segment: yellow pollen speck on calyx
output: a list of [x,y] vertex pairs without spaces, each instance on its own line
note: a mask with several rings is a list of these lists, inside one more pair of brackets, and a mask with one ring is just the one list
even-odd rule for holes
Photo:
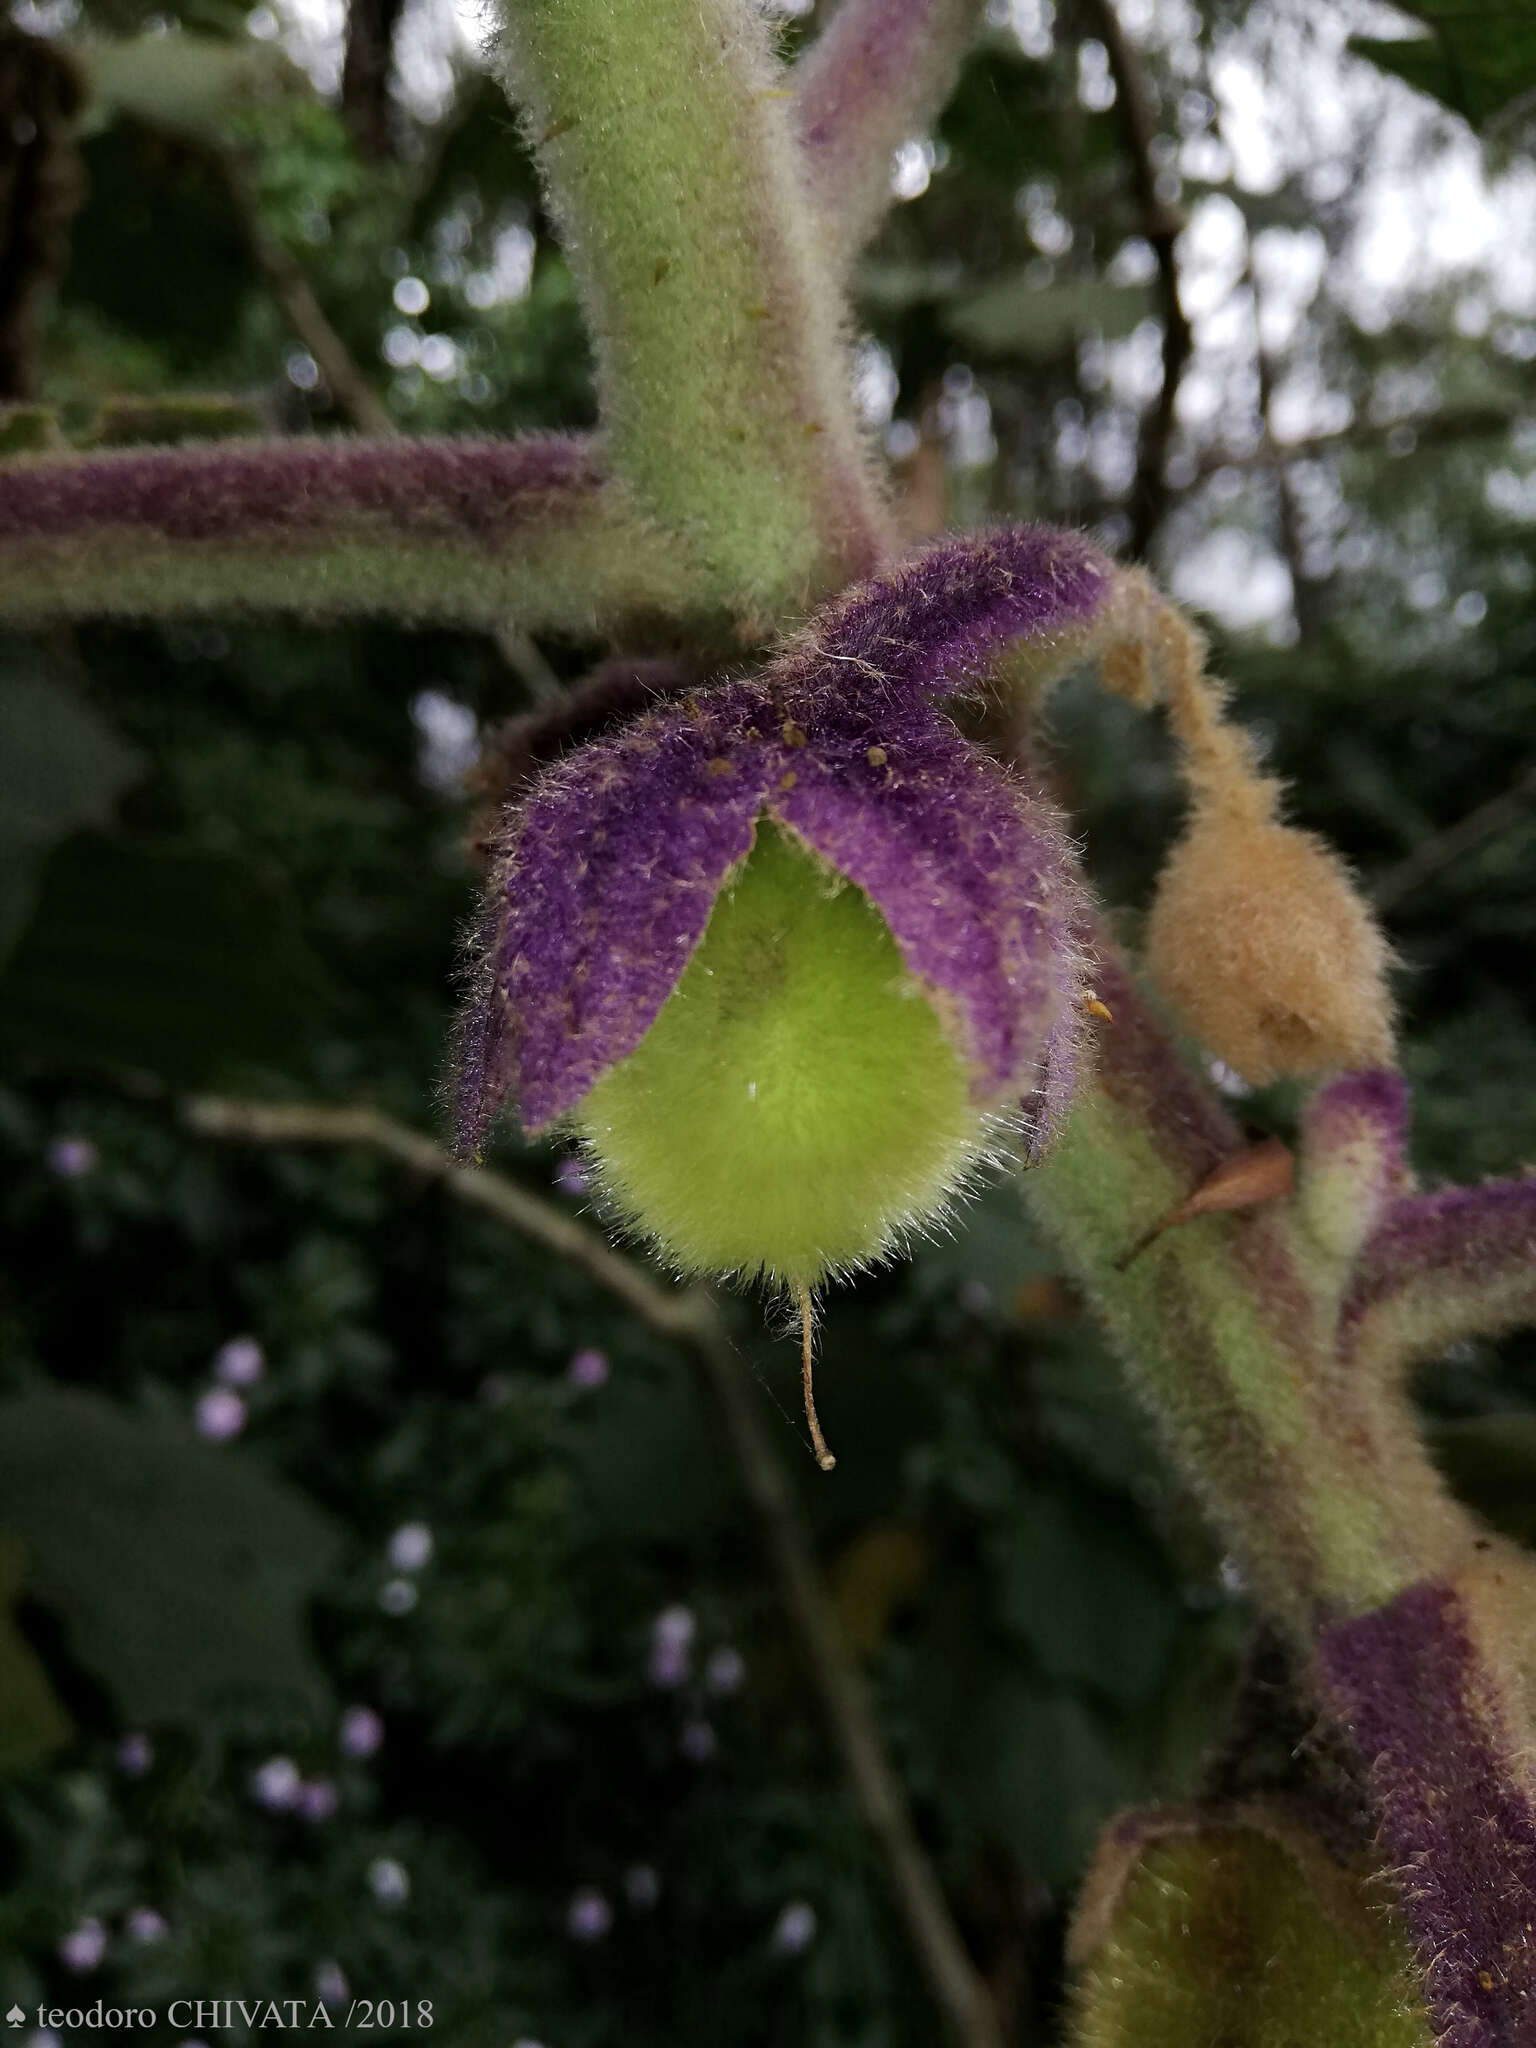
[[784,745],[793,749],[804,747],[807,742],[807,736],[803,728],[792,718],[786,718],[781,727],[781,735]]
[[734,766],[730,761],[722,757],[713,757],[706,763],[706,773],[713,777],[726,777],[734,774]]
[[875,745],[867,748],[866,759],[869,765],[876,768],[886,765],[888,758],[886,750],[882,746]]

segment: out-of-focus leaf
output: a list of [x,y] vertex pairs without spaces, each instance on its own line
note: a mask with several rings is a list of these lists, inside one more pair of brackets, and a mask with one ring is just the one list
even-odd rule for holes
[[1123,1501],[1107,1494],[1096,1499],[1082,1492],[1039,1488],[1024,1495],[1016,1513],[994,1539],[1001,1580],[1000,1611],[1003,1619],[1029,1646],[1048,1677],[1061,1683],[1086,1685],[1104,1697],[1131,1705],[1147,1700],[1164,1680],[1179,1620],[1178,1595],[1138,1519]]
[[63,1619],[73,1654],[109,1686],[125,1715],[140,1722],[184,1720],[223,1697],[301,1695],[324,1702],[326,1689],[305,1634],[303,1606],[332,1566],[338,1539],[319,1511],[236,1449],[206,1447],[184,1431],[141,1420],[100,1397],[79,1391],[46,1391],[0,1403],[0,1518],[26,1544],[26,1589]]
[[122,114],[160,131],[222,148],[229,139],[230,113],[239,106],[304,86],[303,75],[276,43],[246,39],[230,40],[183,32],[79,45],[73,52],[85,70],[92,90],[83,131],[92,134]]
[[90,433],[80,440],[83,447],[111,447],[150,444],[164,445],[190,439],[209,440],[261,433],[264,423],[259,412],[246,400],[222,394],[203,396],[190,394],[167,399],[131,397],[110,399],[102,405]]
[[54,852],[43,874],[35,912],[0,981],[0,1053],[31,1067],[145,1070],[176,1086],[200,1085],[237,1061],[289,1067],[331,1005],[327,985],[286,907],[243,863],[233,857],[159,848],[94,834],[77,838]]
[[1348,48],[1460,113],[1476,128],[1484,129],[1526,95],[1536,92],[1536,16],[1526,4],[1468,8],[1459,0],[1402,0],[1403,8],[1424,23],[1425,34],[1405,40],[1352,37]]
[[944,318],[949,329],[960,341],[986,352],[1044,356],[1054,353],[1091,330],[1108,339],[1124,337],[1155,310],[1150,290],[1146,285],[1117,285],[1096,279],[1043,287],[1032,285],[1021,275],[999,281],[947,308]]
[[1456,1493],[1500,1532],[1520,1542],[1536,1546],[1536,1415],[1495,1413],[1440,1423],[1429,1432],[1429,1448]]
[[69,1719],[57,1698],[39,1659],[17,1628],[10,1612],[22,1586],[24,1549],[19,1543],[0,1537],[0,1774],[20,1770],[45,1758],[68,1740],[71,1731]]
[[50,682],[35,662],[16,656],[0,669],[0,964],[9,956],[32,914],[44,861],[54,844],[86,825],[107,823],[118,795],[139,773],[139,757],[82,701]]
[[829,1592],[848,1645],[858,1655],[871,1655],[880,1647],[897,1612],[918,1593],[926,1575],[928,1563],[927,1547],[921,1535],[913,1527],[893,1521],[868,1525],[838,1557],[829,1576]]
[[690,1542],[704,1539],[728,1513],[734,1492],[702,1417],[697,1397],[680,1370],[671,1367],[665,1374],[619,1375],[579,1412],[571,1431],[572,1458],[599,1520],[612,1537],[624,1542]]
[[1005,1847],[1024,1870],[1063,1890],[1075,1882],[1099,1831],[1114,1810],[1138,1794],[1140,1771],[1104,1716],[1082,1696],[1052,1686],[1030,1669],[989,1623],[975,1588],[963,1577],[931,1581],[925,1600],[926,1619],[913,1647],[913,1700],[944,1795],[956,1803],[980,1838]]

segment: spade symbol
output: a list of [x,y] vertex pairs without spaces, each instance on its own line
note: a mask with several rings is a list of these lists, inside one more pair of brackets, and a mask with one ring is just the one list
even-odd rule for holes
[[12,2008],[6,2013],[6,2019],[11,2026],[18,2026],[25,2021],[26,2015],[20,2006],[13,2004]]

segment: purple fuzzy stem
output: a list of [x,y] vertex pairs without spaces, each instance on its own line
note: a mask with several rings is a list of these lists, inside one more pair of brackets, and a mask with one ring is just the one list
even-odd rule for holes
[[1536,2035],[1536,1810],[1513,1774],[1508,1743],[1461,1604],[1449,1584],[1427,1582],[1412,1588],[1388,1606],[1325,1631],[1317,1663],[1326,1692],[1368,1765],[1380,1813],[1380,1845],[1400,1887],[1404,1912],[1419,1956],[1441,2048],[1529,2048]]
[[830,22],[798,63],[796,121],[806,176],[821,213],[845,260],[867,239],[891,203],[890,169],[892,153],[901,143],[921,135],[947,99],[980,13],[976,0],[842,0]]
[[1462,1339],[1501,1332],[1536,1316],[1536,1179],[1494,1181],[1475,1188],[1456,1187],[1396,1201],[1363,1249],[1345,1299],[1340,1325],[1343,1355],[1369,1359],[1388,1354],[1399,1365],[1433,1354]]
[[126,528],[179,541],[239,539],[257,532],[305,537],[317,527],[378,520],[396,533],[439,533],[491,545],[534,521],[554,520],[581,509],[605,480],[592,445],[574,437],[538,436],[516,441],[311,438],[279,442],[229,442],[169,449],[134,450],[76,459],[19,460],[7,465],[0,500],[0,546],[57,538],[83,539],[95,531]]

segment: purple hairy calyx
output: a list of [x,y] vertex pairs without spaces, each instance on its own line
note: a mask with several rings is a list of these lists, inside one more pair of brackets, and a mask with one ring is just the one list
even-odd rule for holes
[[475,1150],[503,1098],[513,1094],[529,1132],[570,1119],[587,1138],[610,1196],[679,1269],[758,1276],[803,1295],[832,1273],[881,1257],[937,1213],[1010,1125],[1045,1143],[1073,1095],[1084,1027],[1080,897],[1069,846],[1054,812],[955,728],[944,703],[1011,640],[1065,657],[1090,630],[1112,587],[1111,567],[1074,536],[1016,528],[942,545],[821,611],[763,672],[675,699],[551,769],[504,821],[482,927],[480,977],[461,1030],[458,1117],[460,1147]]

